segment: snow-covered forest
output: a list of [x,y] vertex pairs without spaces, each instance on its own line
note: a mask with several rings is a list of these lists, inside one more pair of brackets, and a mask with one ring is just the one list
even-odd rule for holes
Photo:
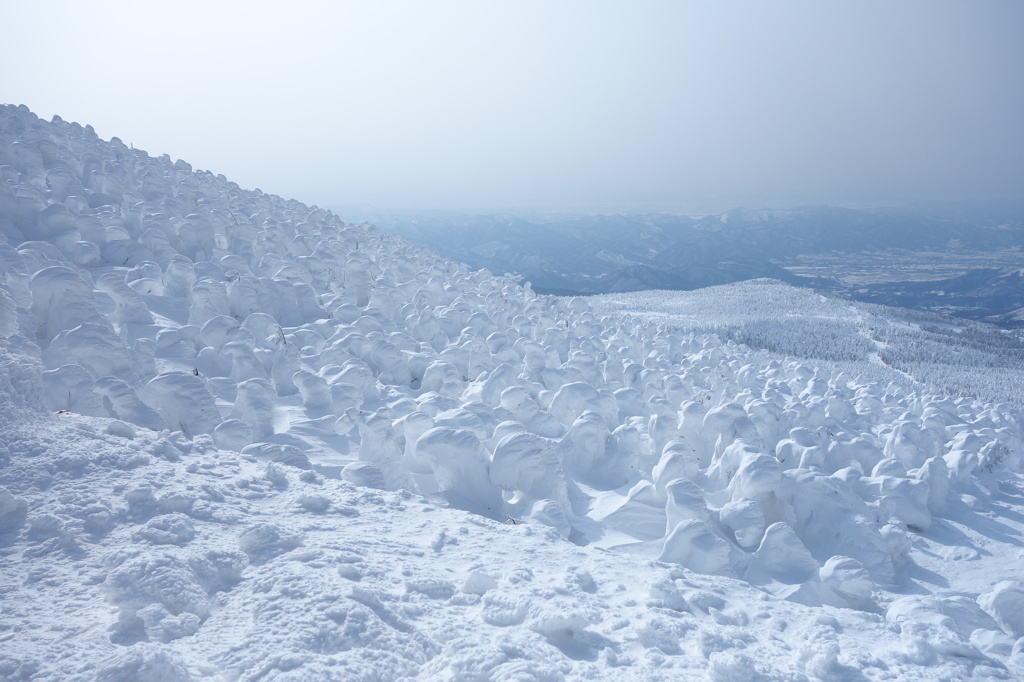
[[15,680],[709,679],[714,680],[1019,679],[1024,675],[1024,452],[1021,338],[996,327],[840,300],[766,279],[691,292],[646,292],[576,299],[539,295],[510,278],[473,270],[366,224],[349,224],[329,211],[240,186],[222,176],[99,137],[89,125],[40,119],[24,107],[1,106],[0,128],[0,678]]

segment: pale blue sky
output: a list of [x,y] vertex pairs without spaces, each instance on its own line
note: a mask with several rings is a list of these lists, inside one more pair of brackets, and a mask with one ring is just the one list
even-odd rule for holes
[[844,203],[961,198],[1024,199],[1024,3],[1012,1],[609,2],[587,1],[529,2],[20,2],[1,0],[0,45],[6,58],[0,81],[0,102],[24,103],[39,114],[92,124],[105,139],[113,135],[155,154],[168,153],[252,187],[323,205],[367,203],[385,207],[491,208]]

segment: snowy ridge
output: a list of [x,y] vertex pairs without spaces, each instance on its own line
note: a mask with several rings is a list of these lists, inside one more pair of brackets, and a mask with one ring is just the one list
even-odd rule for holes
[[[1013,580],[1021,559],[1022,419],[1017,406],[948,395],[877,366],[853,376],[832,363],[799,360],[686,329],[670,311],[630,315],[604,303],[541,296],[485,271],[473,271],[366,225],[348,225],[329,212],[282,199],[97,136],[91,128],[0,107],[0,551],[3,558],[0,675],[14,679],[395,679],[410,675],[438,679],[670,679],[705,674],[712,679],[1008,678],[1024,673],[1024,585]],[[977,565],[946,571],[931,556]],[[837,337],[876,349],[854,329]]]

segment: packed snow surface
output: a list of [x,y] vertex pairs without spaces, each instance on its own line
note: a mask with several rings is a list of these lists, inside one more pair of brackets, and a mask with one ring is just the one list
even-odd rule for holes
[[1021,404],[958,390],[924,365],[893,366],[881,327],[918,328],[895,312],[836,301],[766,280],[701,292],[567,300],[538,295],[506,278],[471,270],[366,225],[350,225],[327,213],[99,137],[92,129],[6,105],[0,111],[0,678],[81,680],[678,679],[744,680],[1019,679],[1024,675],[1024,496]]

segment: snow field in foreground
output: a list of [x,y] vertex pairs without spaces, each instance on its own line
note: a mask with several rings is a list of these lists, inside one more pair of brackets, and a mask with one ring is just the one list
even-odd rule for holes
[[[619,679],[983,679],[1007,677],[1001,666],[955,634],[967,619],[983,626],[989,616],[968,600],[959,600],[955,624],[922,599],[887,615],[782,601],[733,579],[698,574],[665,563],[572,545],[544,526],[502,523],[436,505],[412,493],[376,491],[289,467],[217,450],[209,438],[136,431],[133,438],[109,419],[70,416],[25,423],[15,431],[5,474],[24,506],[13,514],[21,538],[3,549],[8,566],[3,585],[3,646],[0,669],[5,679],[181,680],[228,677],[286,679],[586,679],[596,677]],[[993,591],[994,602],[1012,608],[1013,602]]]

